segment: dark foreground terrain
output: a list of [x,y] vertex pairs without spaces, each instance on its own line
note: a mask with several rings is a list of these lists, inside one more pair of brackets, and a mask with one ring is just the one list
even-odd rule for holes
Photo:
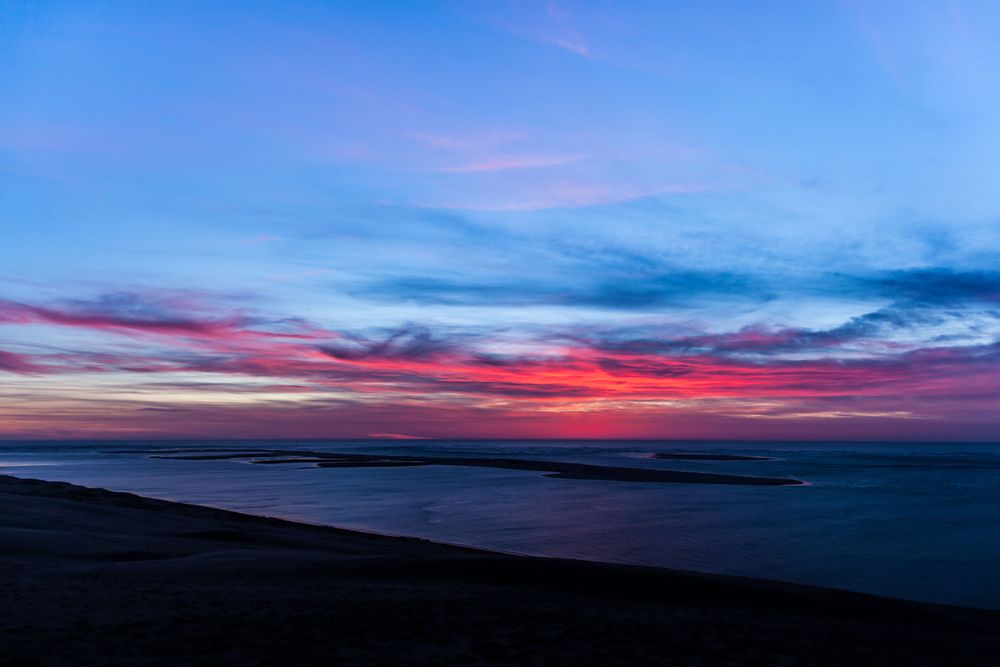
[[0,477],[0,665],[433,665],[440,664],[617,665],[1000,665],[1000,613],[903,602],[824,589],[655,569],[494,555],[429,543],[291,523],[69,485]]

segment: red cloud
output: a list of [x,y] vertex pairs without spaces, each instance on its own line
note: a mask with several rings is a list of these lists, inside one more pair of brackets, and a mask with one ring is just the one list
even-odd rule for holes
[[[732,334],[619,343],[579,340],[545,356],[501,357],[480,352],[475,340],[437,335],[414,325],[376,338],[342,334],[294,320],[261,329],[262,320],[233,315],[197,318],[129,302],[126,309],[83,307],[57,309],[1,302],[0,319],[9,324],[45,324],[114,333],[151,335],[158,347],[109,352],[49,353],[33,357],[0,352],[0,369],[23,374],[65,372],[86,392],[85,374],[100,372],[225,376],[246,395],[257,391],[297,395],[294,405],[256,406],[256,415],[278,413],[288,428],[292,419],[318,420],[317,414],[336,413],[344,436],[391,432],[462,435],[442,424],[420,429],[432,415],[460,414],[470,433],[489,430],[477,422],[484,415],[507,422],[519,415],[529,425],[508,430],[510,435],[578,436],[577,426],[590,436],[634,433],[638,424],[663,423],[666,414],[677,424],[702,420],[722,426],[735,420],[767,420],[792,432],[788,421],[830,423],[830,419],[866,420],[945,419],[958,414],[965,423],[1000,422],[988,397],[1000,395],[1000,345],[927,348],[855,358],[834,358],[837,341],[855,335],[856,324],[825,332],[746,329]],[[163,423],[164,409],[190,413],[190,405],[156,405],[130,418],[130,428],[139,428],[144,414],[150,425]],[[220,420],[239,432],[251,421],[240,408],[218,407]],[[811,358],[786,358],[774,350],[813,353]],[[180,388],[188,392],[208,391],[192,382]],[[377,413],[388,420],[380,424],[361,417]],[[95,424],[107,421],[107,415],[94,411]],[[269,378],[267,384],[249,383],[245,378]],[[17,430],[0,422],[0,430],[9,433]]]

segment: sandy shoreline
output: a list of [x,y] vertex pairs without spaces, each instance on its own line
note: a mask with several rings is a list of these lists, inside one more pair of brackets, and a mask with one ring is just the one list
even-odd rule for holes
[[14,665],[159,664],[595,664],[737,665],[742,664],[993,665],[1000,654],[1000,613],[907,602],[820,588],[648,568],[500,555],[408,538],[396,538],[264,518],[66,484],[0,477],[0,663]]

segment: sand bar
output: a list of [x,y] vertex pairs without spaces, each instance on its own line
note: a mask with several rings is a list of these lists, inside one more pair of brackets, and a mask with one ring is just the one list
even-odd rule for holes
[[321,468],[411,466],[436,465],[511,469],[544,472],[547,477],[586,480],[663,483],[727,484],[736,485],[777,486],[802,485],[802,481],[794,479],[712,473],[598,465],[556,461],[503,458],[424,456],[373,454],[328,453],[303,450],[259,450],[253,451],[207,452],[203,450],[177,450],[169,453],[155,454],[151,458],[192,460],[252,459],[255,464],[311,464]]

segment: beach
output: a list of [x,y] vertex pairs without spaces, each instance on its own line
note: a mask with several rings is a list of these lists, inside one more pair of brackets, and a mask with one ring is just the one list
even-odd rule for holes
[[514,556],[260,517],[72,485],[2,476],[0,480],[0,662],[11,665],[260,664],[586,664],[991,665],[1000,653],[1000,612],[902,601],[815,587],[662,569]]

